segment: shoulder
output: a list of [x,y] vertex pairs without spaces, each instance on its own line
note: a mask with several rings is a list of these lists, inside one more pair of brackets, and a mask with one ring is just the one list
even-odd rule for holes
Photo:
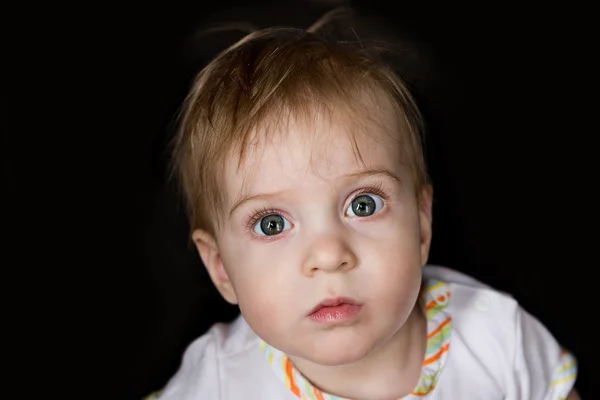
[[423,277],[427,286],[428,294],[433,300],[444,299],[448,302],[447,311],[452,318],[454,329],[462,331],[467,335],[479,335],[485,331],[486,336],[492,335],[499,340],[510,340],[517,327],[518,317],[522,310],[517,301],[509,294],[495,289],[466,274],[442,266],[426,266],[423,271]]
[[161,400],[182,400],[202,398],[218,399],[222,398],[222,383],[229,373],[228,364],[233,360],[243,367],[248,362],[247,358],[253,347],[257,347],[256,342],[256,337],[244,321],[242,317],[238,317],[233,323],[219,323],[212,326],[209,331],[190,344],[183,355],[181,364],[178,370],[163,390],[153,396]]
[[465,274],[441,266],[426,266],[423,272],[424,279],[443,282],[439,287],[449,299],[447,310],[452,319],[452,339],[449,366],[454,365],[460,359],[462,364],[468,359],[473,366],[493,378],[493,385],[504,391],[508,398],[554,399],[565,398],[573,386],[576,373],[576,363],[574,357],[560,345],[544,325],[536,318],[525,310],[520,305],[511,295],[495,289]]
[[499,324],[513,326],[521,309],[517,301],[509,294],[498,290],[470,276],[452,269],[440,266],[426,266],[423,270],[423,277],[430,289],[430,294],[434,299],[441,294],[446,295],[449,301],[449,311],[452,315],[453,320],[462,322],[462,326],[468,326],[475,329],[474,324],[486,329],[494,328]]
[[240,315],[234,322],[227,324],[222,323],[216,324],[205,334],[189,345],[185,352],[179,369],[163,390],[150,396],[147,400],[195,400],[199,399],[224,400],[243,398],[278,399],[286,399],[290,394],[286,387],[279,382],[266,361],[261,346],[261,340],[252,330]]

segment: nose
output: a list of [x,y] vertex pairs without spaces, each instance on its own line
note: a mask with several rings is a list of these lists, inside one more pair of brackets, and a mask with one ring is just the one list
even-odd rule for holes
[[355,268],[357,264],[357,257],[348,244],[341,237],[333,236],[324,236],[316,239],[310,244],[305,258],[302,264],[302,273],[306,276],[310,277],[318,271],[331,273],[334,272],[347,272]]

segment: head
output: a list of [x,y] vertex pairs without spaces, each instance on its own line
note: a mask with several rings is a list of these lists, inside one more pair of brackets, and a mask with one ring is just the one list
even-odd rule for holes
[[[217,289],[228,302],[238,305],[249,325],[263,340],[292,356],[325,365],[338,365],[364,358],[401,329],[416,304],[421,282],[421,268],[427,261],[431,236],[431,188],[427,179],[421,145],[421,119],[415,103],[399,76],[359,46],[327,41],[310,32],[293,29],[271,29],[253,33],[216,57],[198,76],[185,104],[172,158],[186,199],[194,243]],[[357,304],[351,317],[333,321],[318,321],[311,312],[323,300],[344,297]]]

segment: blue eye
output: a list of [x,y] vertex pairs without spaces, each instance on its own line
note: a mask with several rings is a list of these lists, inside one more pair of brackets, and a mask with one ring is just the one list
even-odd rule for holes
[[283,231],[291,228],[291,225],[289,221],[280,215],[276,214],[272,214],[261,218],[259,222],[254,226],[254,232],[260,235],[267,236],[272,236],[277,235],[283,232]]
[[347,209],[346,214],[353,217],[364,217],[372,215],[380,211],[383,206],[383,199],[379,196],[372,194],[363,194],[355,198]]

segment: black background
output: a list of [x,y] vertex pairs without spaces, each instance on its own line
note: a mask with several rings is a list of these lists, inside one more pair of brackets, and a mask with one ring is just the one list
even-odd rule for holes
[[[187,223],[172,189],[165,183],[165,147],[175,115],[194,73],[213,54],[240,36],[224,34],[209,40],[194,39],[194,31],[214,22],[249,21],[258,26],[287,25],[306,27],[336,2],[331,1],[189,4],[172,1],[147,5],[92,3],[78,6],[22,4],[8,14],[7,81],[2,149],[4,186],[9,195],[4,210],[8,238],[6,271],[23,277],[23,288],[7,284],[14,330],[25,343],[16,350],[15,370],[23,372],[29,384],[19,386],[22,394],[42,388],[44,392],[113,399],[136,399],[163,386],[177,369],[184,347],[216,321],[232,319],[236,312],[217,296],[187,238]],[[584,399],[593,398],[594,359],[598,358],[594,321],[598,300],[595,281],[597,261],[595,211],[595,101],[589,57],[594,50],[586,17],[591,12],[571,4],[568,9],[492,3],[477,6],[398,2],[388,6],[362,1],[354,2],[357,12],[377,18],[385,28],[420,49],[421,55],[410,73],[428,125],[427,152],[436,195],[431,263],[454,267],[513,295],[575,353],[580,363],[579,391]]]

